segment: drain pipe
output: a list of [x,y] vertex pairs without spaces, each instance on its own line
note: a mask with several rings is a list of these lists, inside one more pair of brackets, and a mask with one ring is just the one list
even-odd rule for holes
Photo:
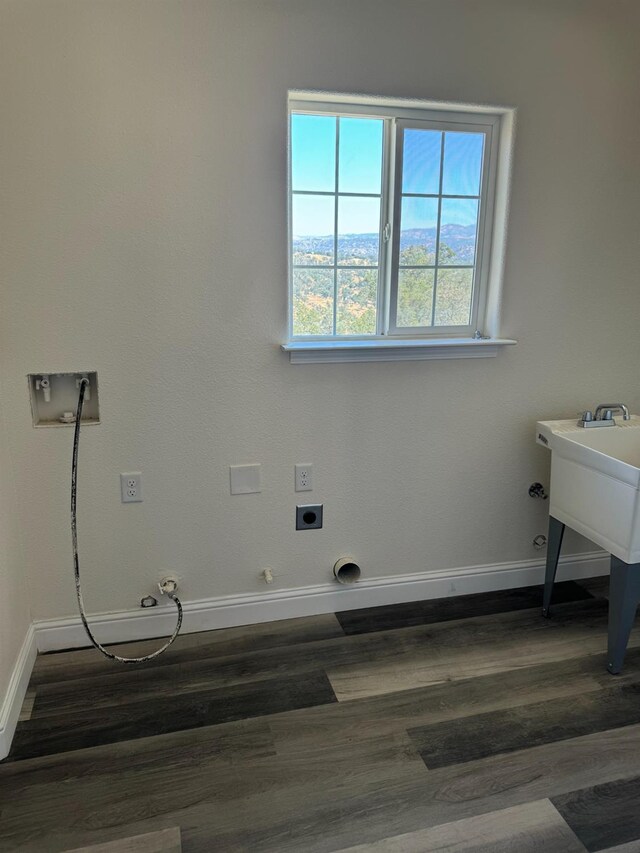
[[340,558],[335,564],[333,568],[333,573],[336,580],[342,584],[352,584],[357,582],[361,576],[361,567],[350,558]]

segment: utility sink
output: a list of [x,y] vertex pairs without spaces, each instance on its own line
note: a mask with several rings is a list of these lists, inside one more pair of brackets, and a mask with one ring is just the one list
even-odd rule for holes
[[539,421],[536,427],[536,442],[552,451],[549,515],[583,535],[625,563],[634,564],[640,562],[640,506],[638,498],[640,486],[640,416],[633,415],[629,421],[617,420],[614,426],[592,429],[578,428],[576,420]]
[[549,529],[542,614],[550,619],[552,594],[565,527],[569,526],[611,553],[608,626],[607,670],[614,675],[621,672],[628,642],[640,600],[640,508],[638,499],[640,484],[640,417],[634,415],[628,420],[618,420],[611,426],[581,427],[575,420],[539,421],[536,428],[536,441],[552,451],[549,511]]

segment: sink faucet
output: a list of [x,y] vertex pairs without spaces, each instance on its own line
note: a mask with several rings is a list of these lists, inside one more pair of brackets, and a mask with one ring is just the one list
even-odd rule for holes
[[590,411],[586,411],[581,414],[580,419],[576,424],[580,427],[586,428],[616,426],[613,417],[613,410],[621,410],[623,414],[623,420],[627,421],[630,420],[630,415],[627,407],[621,403],[613,404],[599,404],[595,410],[595,414]]
[[623,414],[623,420],[627,421],[630,420],[630,415],[627,406],[621,403],[617,403],[613,404],[600,404],[595,408],[594,420],[598,421],[608,419],[606,415],[607,411],[621,410]]

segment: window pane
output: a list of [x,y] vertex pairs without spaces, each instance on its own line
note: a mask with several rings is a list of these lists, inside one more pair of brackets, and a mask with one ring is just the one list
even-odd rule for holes
[[377,194],[381,192],[383,120],[375,119],[341,118],[339,124],[339,192],[352,193],[372,193]]
[[402,199],[400,234],[400,264],[413,265],[434,264],[435,258],[438,205],[438,199],[409,197]]
[[443,178],[443,193],[447,195],[478,195],[480,190],[480,181],[484,140],[484,134],[476,133],[446,132],[445,136]]
[[292,222],[293,264],[333,264],[334,254],[334,226],[335,196],[292,195]]
[[333,306],[334,278],[333,270],[293,269],[293,335],[320,335],[333,333]]
[[442,199],[439,253],[439,265],[474,264],[478,210],[478,201],[474,199]]
[[376,302],[378,275],[378,269],[358,270],[338,270],[337,293],[336,333],[342,335],[374,334],[376,330]]
[[439,326],[467,326],[470,322],[473,276],[473,269],[439,269],[438,274],[435,304],[434,325]]
[[291,114],[291,154],[292,190],[331,192],[335,192],[336,116],[319,116],[299,114]]
[[438,194],[439,190],[442,135],[441,131],[406,129],[404,133],[403,158],[402,193]]
[[398,288],[397,327],[431,326],[431,322],[434,276],[434,269],[399,269]]
[[378,261],[380,217],[380,201],[378,197],[339,197],[338,206],[338,263],[342,264],[365,265],[377,265]]

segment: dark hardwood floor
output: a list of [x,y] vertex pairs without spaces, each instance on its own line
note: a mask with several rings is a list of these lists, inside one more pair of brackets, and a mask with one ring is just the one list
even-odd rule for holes
[[[640,632],[632,634],[624,673],[614,678],[605,671],[607,582],[559,583],[552,620],[540,617],[541,589],[531,588],[369,609],[182,636],[165,655],[149,664],[123,668],[90,649],[39,656],[9,757],[0,764],[0,850],[57,853],[130,838],[129,846],[105,846],[102,850],[179,850],[178,832],[184,853],[242,851],[282,853],[472,851],[487,853],[580,852],[640,853]],[[154,643],[119,645],[129,654],[145,653]]]

